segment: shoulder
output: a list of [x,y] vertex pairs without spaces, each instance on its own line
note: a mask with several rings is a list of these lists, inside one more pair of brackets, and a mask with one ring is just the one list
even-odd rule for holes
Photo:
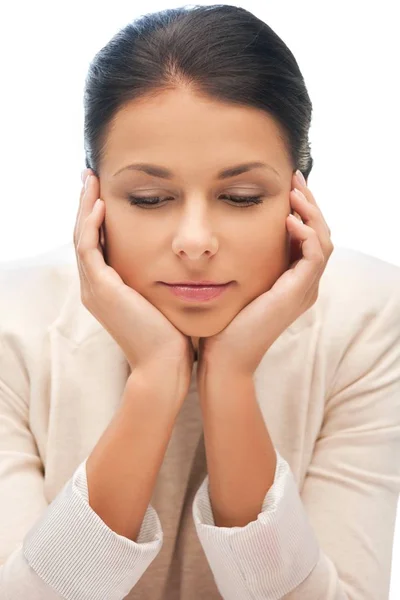
[[69,285],[77,270],[73,245],[69,243],[33,257],[26,258],[0,263],[0,313],[1,317],[0,330],[2,336],[7,333],[26,336],[37,331],[43,331],[56,317],[65,299]]
[[[322,359],[329,383],[330,395],[357,380],[362,384],[362,376],[368,374],[370,385],[373,378],[390,379],[399,378],[400,370],[400,268],[393,264],[361,252],[345,248],[335,248],[330,260],[320,281],[320,292],[314,307],[314,324],[317,328],[316,343],[316,351]],[[386,368],[390,369],[390,375],[383,372]]]
[[321,278],[317,306],[317,314],[320,318],[337,326],[350,327],[364,324],[374,316],[380,316],[384,313],[393,318],[397,317],[398,327],[400,332],[400,321],[399,317],[400,303],[400,267],[371,255],[344,247],[340,247],[335,249]]
[[358,295],[368,292],[372,302],[379,302],[385,298],[390,293],[400,289],[400,267],[396,265],[360,251],[342,247],[336,247],[330,258],[325,272],[321,281],[326,284],[328,288],[334,285],[338,293],[342,292],[343,295],[356,293]]

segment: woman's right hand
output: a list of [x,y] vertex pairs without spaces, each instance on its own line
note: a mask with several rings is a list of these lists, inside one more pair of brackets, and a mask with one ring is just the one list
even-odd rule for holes
[[164,377],[176,378],[177,392],[185,398],[190,382],[194,358],[194,352],[190,338],[181,333],[153,304],[132,288],[125,284],[117,272],[105,262],[100,233],[105,214],[105,204],[103,200],[94,207],[100,191],[99,181],[92,171],[87,170],[89,181],[86,189],[82,188],[76,224],[74,230],[74,243],[81,284],[81,299],[83,304],[112,336],[121,348],[131,368],[145,371],[150,374],[156,370]]

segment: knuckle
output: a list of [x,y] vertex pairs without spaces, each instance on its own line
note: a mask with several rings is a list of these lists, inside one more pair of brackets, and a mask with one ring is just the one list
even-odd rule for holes
[[329,239],[328,239],[325,244],[325,249],[328,256],[330,256],[332,253],[334,249],[334,246],[331,240]]
[[81,301],[83,305],[84,305],[87,309],[89,305],[89,294],[86,288],[86,286],[83,286],[81,290]]
[[79,240],[77,244],[76,248],[78,255],[82,261],[83,262],[84,262],[87,252],[87,248],[84,244],[83,245],[81,240]]
[[318,298],[318,289],[317,291],[313,291],[308,297],[306,304],[307,309],[312,307],[316,302]]
[[318,265],[318,266],[323,267],[325,264],[325,256],[323,252],[321,250],[316,256],[316,261]]
[[76,246],[76,253],[81,263],[82,262],[83,264],[84,260],[84,256],[82,247],[80,243],[78,242]]
[[307,207],[312,216],[318,216],[321,212],[318,206],[315,205],[311,203],[309,203],[309,205]]

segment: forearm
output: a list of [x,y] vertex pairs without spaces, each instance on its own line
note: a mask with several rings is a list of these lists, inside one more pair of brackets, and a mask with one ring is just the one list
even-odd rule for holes
[[[148,376],[134,371],[128,379],[120,406],[113,419],[88,458],[86,465],[90,506],[113,531],[136,542],[137,537],[153,492],[159,470],[163,460],[178,412],[179,400],[170,396],[172,392],[165,379],[157,377],[153,373]],[[157,380],[163,383],[154,385]]]
[[210,370],[200,393],[209,483],[209,490],[215,525],[229,527],[237,526],[242,527],[255,520],[261,511],[264,499],[274,480],[277,460],[276,454],[256,398],[254,384],[251,377],[230,375],[229,377],[217,374],[217,366]]

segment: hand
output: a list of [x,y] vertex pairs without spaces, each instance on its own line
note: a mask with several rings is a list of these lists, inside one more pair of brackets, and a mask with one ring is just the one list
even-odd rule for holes
[[230,373],[242,373],[246,376],[253,374],[267,351],[274,342],[297,318],[311,307],[318,298],[319,282],[334,248],[330,238],[331,232],[312,194],[305,184],[294,178],[294,186],[305,195],[299,199],[294,191],[290,192],[291,205],[304,221],[287,219],[287,227],[291,237],[291,265],[268,291],[259,296],[239,312],[224,330],[214,336],[199,339],[199,360],[197,374],[198,386],[202,385],[207,366],[226,370]]
[[190,383],[194,358],[194,352],[190,338],[184,335],[152,304],[139,293],[125,284],[117,272],[105,262],[102,238],[99,233],[105,214],[105,205],[103,201],[94,206],[100,192],[98,178],[89,170],[90,181],[86,190],[82,187],[78,214],[74,232],[74,243],[81,284],[81,299],[83,304],[112,336],[123,351],[132,370],[143,367],[148,373],[153,369],[164,369],[165,377],[178,377],[179,381],[177,392],[185,397]]

